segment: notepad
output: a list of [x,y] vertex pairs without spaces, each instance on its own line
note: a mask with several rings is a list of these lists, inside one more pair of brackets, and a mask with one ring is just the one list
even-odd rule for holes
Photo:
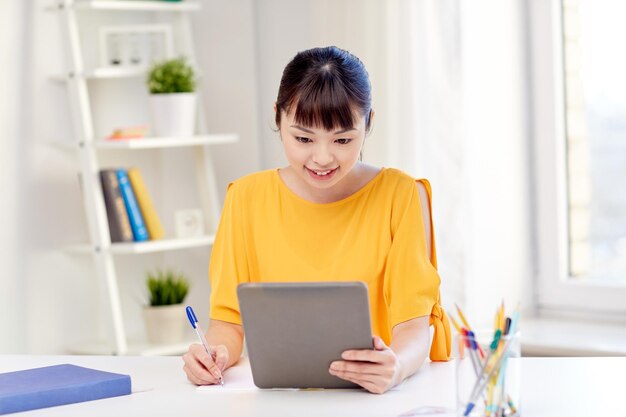
[[251,370],[248,359],[244,357],[240,359],[238,364],[224,371],[223,375],[224,381],[224,385],[217,384],[215,385],[206,385],[197,387],[197,391],[214,391],[221,392],[226,391],[257,390],[259,389],[254,384]]
[[[261,390],[254,383],[249,361],[247,357],[242,357],[237,365],[227,369],[223,372],[224,381],[224,385],[217,384],[213,385],[204,385],[196,387],[197,391],[210,392],[241,391],[256,391]],[[285,390],[292,391],[300,389],[288,388],[271,389],[273,390]]]
[[118,374],[67,364],[56,365],[0,374],[0,414],[10,413],[93,400],[131,394],[131,380],[129,375]]

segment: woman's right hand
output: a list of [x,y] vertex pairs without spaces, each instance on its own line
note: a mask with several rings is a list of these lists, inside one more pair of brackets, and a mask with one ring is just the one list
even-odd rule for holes
[[229,352],[225,345],[217,345],[211,346],[215,353],[215,359],[209,355],[201,344],[192,344],[187,352],[183,356],[184,365],[183,368],[189,381],[197,385],[212,385],[220,382],[220,377],[228,364],[229,358]]

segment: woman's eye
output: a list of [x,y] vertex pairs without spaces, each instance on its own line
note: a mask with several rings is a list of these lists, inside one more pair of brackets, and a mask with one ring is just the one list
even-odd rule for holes
[[346,144],[350,143],[352,139],[346,138],[339,138],[341,139],[337,139],[336,142],[343,145]]
[[311,140],[308,138],[304,137],[300,137],[296,136],[295,138],[298,142],[305,143],[309,143]]

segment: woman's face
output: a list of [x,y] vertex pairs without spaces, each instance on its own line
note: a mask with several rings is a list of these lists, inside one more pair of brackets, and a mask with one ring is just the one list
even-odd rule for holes
[[311,126],[301,126],[294,121],[293,112],[289,114],[283,112],[281,119],[280,134],[287,160],[294,171],[306,184],[318,189],[329,189],[341,182],[350,172],[359,159],[365,136],[365,117],[360,116],[355,119],[356,125],[348,129],[339,128],[331,131]]

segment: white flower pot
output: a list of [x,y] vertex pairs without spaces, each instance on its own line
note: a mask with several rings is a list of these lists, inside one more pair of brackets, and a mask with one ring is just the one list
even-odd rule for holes
[[152,124],[153,131],[155,136],[163,136],[167,137],[180,136],[191,136],[195,133],[196,111],[196,97],[195,93],[171,93],[169,94],[154,94],[150,95],[150,104]]
[[151,343],[175,343],[179,342],[183,339],[185,326],[187,319],[184,304],[175,304],[177,305],[155,306],[151,306],[145,307],[143,311],[148,339]]

